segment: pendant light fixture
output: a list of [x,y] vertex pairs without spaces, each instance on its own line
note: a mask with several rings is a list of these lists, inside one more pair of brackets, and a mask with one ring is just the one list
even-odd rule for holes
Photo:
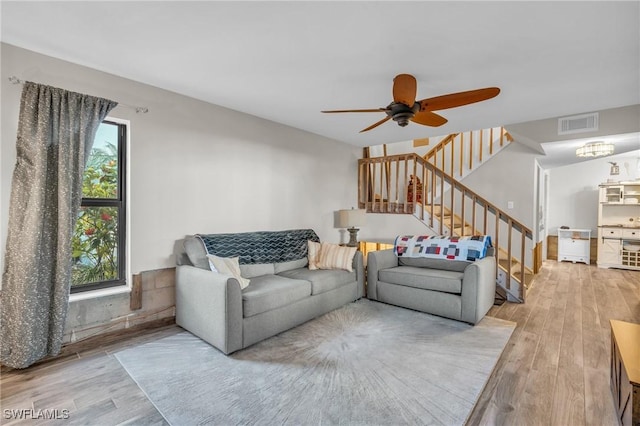
[[614,150],[614,144],[608,143],[601,141],[591,142],[584,145],[576,150],[576,157],[596,157],[609,155],[613,154]]

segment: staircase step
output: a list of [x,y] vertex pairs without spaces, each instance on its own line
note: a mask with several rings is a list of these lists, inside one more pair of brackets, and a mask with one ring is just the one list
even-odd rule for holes
[[[451,215],[445,215],[442,219],[444,225],[448,227],[452,226],[451,225]],[[454,227],[460,227],[462,220],[458,216],[454,216],[453,221]],[[439,220],[442,218],[439,216],[435,217]]]
[[472,227],[469,225],[465,225],[464,228],[460,226],[454,227],[453,234],[459,236],[467,236],[472,235]]
[[[535,277],[535,275],[526,271],[525,272],[525,278],[524,282],[525,288],[529,288]],[[512,272],[512,276],[520,282],[522,283],[520,271],[519,270],[515,272]]]

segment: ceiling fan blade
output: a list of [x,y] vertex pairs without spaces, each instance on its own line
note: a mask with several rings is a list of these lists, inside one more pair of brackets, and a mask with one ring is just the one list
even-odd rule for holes
[[394,102],[403,104],[409,107],[413,106],[415,102],[417,89],[417,83],[414,76],[407,74],[398,74],[393,81],[393,96]]
[[324,110],[320,112],[324,113],[335,113],[356,112],[385,112],[387,108],[379,108],[375,109],[364,109],[344,110]]
[[434,127],[438,127],[447,123],[447,119],[435,113],[428,111],[418,111],[411,120],[412,121],[424,125]]
[[360,131],[359,133],[362,133],[372,129],[384,123],[390,119],[391,117],[392,116],[388,116],[370,126]]
[[421,111],[434,111],[457,107],[490,99],[496,96],[500,93],[500,88],[495,87],[486,88],[449,94],[421,100],[419,102],[421,107]]

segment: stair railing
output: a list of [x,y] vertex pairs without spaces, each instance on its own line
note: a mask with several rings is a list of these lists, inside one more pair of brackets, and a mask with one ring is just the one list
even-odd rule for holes
[[428,152],[423,158],[440,169],[446,171],[449,175],[461,177],[480,165],[486,157],[486,160],[506,144],[513,141],[512,137],[503,126],[495,128],[484,129],[451,134],[445,137]]
[[[422,221],[435,232],[444,235],[475,235],[484,234],[491,235],[496,249],[503,248],[507,262],[505,268],[506,272],[505,287],[511,291],[511,276],[519,277],[519,288],[515,290],[516,297],[524,301],[526,286],[526,265],[533,265],[533,232],[523,224],[445,172],[415,153],[397,155],[360,159],[358,164],[359,170],[358,197],[359,208],[364,208],[369,212],[407,214],[412,214]],[[519,259],[514,255],[519,253]]]

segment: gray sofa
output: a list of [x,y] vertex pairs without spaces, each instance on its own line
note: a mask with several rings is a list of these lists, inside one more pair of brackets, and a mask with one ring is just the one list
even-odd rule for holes
[[473,324],[479,323],[494,303],[496,280],[496,262],[493,248],[490,248],[486,257],[473,261],[450,260],[423,258],[397,257],[393,249],[381,251],[369,252],[367,259],[367,298]]
[[[182,244],[177,244],[176,263],[176,323],[225,353],[229,354],[296,326],[362,297],[364,292],[364,276],[363,255],[357,251],[354,257],[352,272],[337,269],[309,270],[307,258],[307,240],[319,242],[318,237],[312,229],[298,230],[253,232],[247,233],[199,235],[185,239]],[[238,257],[242,276],[251,280],[249,286],[241,290],[239,282],[230,276],[210,271],[207,253],[223,257]]]

